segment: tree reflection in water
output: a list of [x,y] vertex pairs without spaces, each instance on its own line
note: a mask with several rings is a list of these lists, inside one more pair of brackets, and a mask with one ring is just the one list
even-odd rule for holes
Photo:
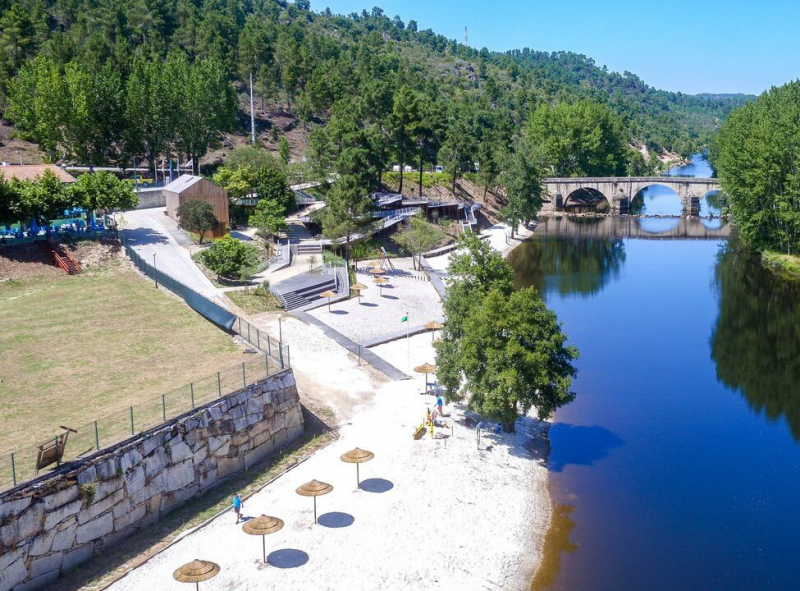
[[[516,273],[517,288],[534,286],[546,300],[547,292],[556,292],[562,295],[579,294],[587,296],[599,293],[610,278],[618,275],[625,261],[624,243],[622,239],[591,239],[575,237],[543,237],[527,242],[514,249],[508,258]],[[583,223],[596,223],[597,219],[587,218],[577,218]]]
[[712,357],[716,364],[717,378],[730,388],[740,391],[751,408],[773,420],[785,417],[794,438],[800,441],[800,396],[797,386],[800,381],[800,284],[779,278],[762,266],[756,255],[744,251],[731,241],[720,253],[714,276],[719,299],[719,316],[711,339]]

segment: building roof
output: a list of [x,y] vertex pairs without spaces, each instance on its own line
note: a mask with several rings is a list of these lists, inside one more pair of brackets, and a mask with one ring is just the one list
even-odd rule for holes
[[164,187],[163,190],[175,193],[180,193],[198,182],[204,180],[203,177],[185,174],[184,174]]
[[50,164],[42,165],[17,165],[5,164],[0,167],[0,172],[7,180],[14,179],[22,181],[33,181],[42,176],[46,171],[50,171],[60,180],[64,183],[73,183],[77,181],[74,177],[58,166]]

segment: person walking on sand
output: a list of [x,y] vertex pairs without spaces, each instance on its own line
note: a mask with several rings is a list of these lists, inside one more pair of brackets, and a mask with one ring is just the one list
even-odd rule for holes
[[241,515],[241,510],[243,507],[243,503],[238,493],[233,496],[233,508],[236,515],[236,524],[240,523]]
[[436,401],[436,405],[438,409],[438,412],[439,416],[444,417],[443,410],[443,401],[441,395],[437,395]]

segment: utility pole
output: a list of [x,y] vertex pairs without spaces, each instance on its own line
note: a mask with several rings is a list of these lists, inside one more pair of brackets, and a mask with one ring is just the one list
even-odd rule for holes
[[253,88],[253,77],[251,72],[250,75],[250,99],[251,121],[251,141],[254,145],[256,143],[255,126],[254,111]]
[[464,28],[464,38],[463,42],[465,46],[468,46],[469,45],[468,40],[468,29],[466,25]]

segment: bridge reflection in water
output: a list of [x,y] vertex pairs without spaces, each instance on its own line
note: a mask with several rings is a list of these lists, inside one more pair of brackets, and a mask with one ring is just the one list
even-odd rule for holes
[[680,239],[705,239],[714,240],[728,238],[731,232],[731,225],[725,220],[719,218],[675,217],[658,218],[650,217],[614,216],[540,215],[534,235],[551,236],[564,236],[608,238]]

